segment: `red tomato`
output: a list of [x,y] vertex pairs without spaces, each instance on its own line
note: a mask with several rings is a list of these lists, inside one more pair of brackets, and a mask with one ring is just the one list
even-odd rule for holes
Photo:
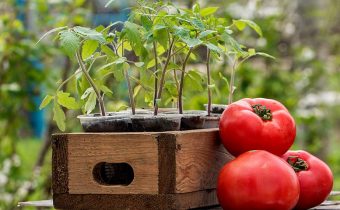
[[218,179],[217,190],[218,199],[223,209],[242,210],[252,209],[253,210],[288,210],[293,208],[297,203],[299,196],[299,183],[296,175],[291,167],[280,158],[266,151],[256,150],[258,151],[250,151],[246,152],[225,165],[220,172]]
[[296,173],[299,180],[300,186],[300,197],[295,209],[308,209],[318,205],[322,203],[327,197],[331,191],[333,186],[333,176],[331,171],[329,167],[322,161],[316,157],[305,151],[299,150],[297,151],[289,151],[282,156],[284,160],[285,160],[292,166]]
[[295,121],[294,120],[288,111],[280,102],[270,99],[259,98],[253,99],[245,98],[233,103],[228,106],[222,114],[219,125],[220,131],[220,136],[223,144],[228,151],[235,156],[242,154],[244,152],[251,150],[265,150],[279,156],[283,155],[291,146],[294,141],[296,133]]

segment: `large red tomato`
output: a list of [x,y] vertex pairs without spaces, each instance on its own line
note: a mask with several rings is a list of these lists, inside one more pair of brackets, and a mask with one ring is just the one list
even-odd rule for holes
[[318,205],[324,201],[327,197],[331,191],[333,186],[333,176],[331,171],[329,167],[322,161],[316,157],[305,151],[300,150],[298,151],[289,151],[283,155],[283,159],[287,161],[291,165],[295,171],[299,180],[300,186],[300,197],[295,209],[308,209]]
[[270,99],[258,98],[254,99],[244,98],[229,105],[222,114],[219,125],[220,131],[220,136],[223,144],[228,151],[235,156],[242,154],[244,152],[251,150],[265,150],[279,156],[283,155],[291,146],[294,141],[296,133],[295,121],[294,120],[288,111],[280,102]]
[[223,209],[242,210],[252,209],[253,210],[288,210],[293,208],[297,203],[299,196],[299,183],[296,175],[291,167],[280,158],[266,151],[256,150],[258,151],[248,151],[225,165],[220,172],[218,179],[217,190],[218,199]]

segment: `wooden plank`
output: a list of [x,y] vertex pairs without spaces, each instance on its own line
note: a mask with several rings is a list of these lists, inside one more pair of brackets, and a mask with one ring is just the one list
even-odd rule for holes
[[[68,180],[69,194],[127,194],[131,193],[158,194],[158,145],[156,137],[148,133],[124,133],[109,134],[103,133],[91,134],[73,134],[68,135]],[[97,183],[93,177],[93,167],[100,162],[117,163],[127,163],[132,166],[134,173],[134,178],[131,184],[127,186],[117,185],[102,185]]]
[[67,153],[68,149],[68,140],[67,135],[62,134],[52,135],[52,169],[53,173],[52,174],[52,188],[55,194],[56,193],[67,193],[68,191],[68,157]]
[[188,193],[176,194],[161,194],[157,195],[147,194],[110,194],[58,194],[53,196],[55,206],[54,207],[58,209],[73,209],[75,210],[80,209],[85,210],[90,209],[94,209],[109,210],[123,210],[127,209],[131,210],[150,209],[165,209],[169,210],[174,209],[179,210],[183,209],[198,208],[200,207],[218,205],[215,190],[209,191],[201,191]]
[[175,197],[164,194],[160,195],[144,194],[124,194],[118,195],[110,194],[59,194],[53,196],[54,204],[56,209],[88,210],[98,209],[105,210],[123,210],[127,209],[131,210],[152,209],[174,209],[173,205]]
[[216,183],[218,174],[223,165],[233,158],[224,148],[219,139],[219,134],[218,129],[205,129],[203,130],[196,130],[176,133],[176,175],[177,173],[176,182],[176,193],[184,193],[216,188]]
[[163,134],[157,135],[158,144],[158,148],[159,174],[159,194],[173,193],[175,192],[176,176],[176,164],[175,160],[176,138],[174,134],[164,133]]
[[175,209],[189,209],[207,207],[214,206],[218,205],[218,200],[216,194],[216,190],[214,189],[212,190],[207,190],[194,192],[186,193],[175,194],[176,198]]

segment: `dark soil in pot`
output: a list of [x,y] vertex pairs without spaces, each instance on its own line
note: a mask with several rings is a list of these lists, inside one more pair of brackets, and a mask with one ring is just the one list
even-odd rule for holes
[[81,115],[77,117],[79,118],[84,131],[87,132],[127,132],[131,130],[131,119],[130,119],[128,114],[118,114],[108,113],[108,115],[106,116],[102,116],[98,114]]
[[[206,111],[198,110],[187,110],[189,111],[184,111],[183,115],[181,119],[181,126],[180,130],[187,130],[198,129],[202,129],[205,121],[204,116],[208,115]],[[167,114],[171,114],[175,112],[173,112],[164,112]]]
[[136,132],[140,132],[145,131],[150,132],[175,131],[180,129],[181,125],[181,115],[177,114],[163,115],[165,114],[159,114],[156,116],[148,114],[149,115],[137,115],[131,116],[132,126],[132,131]]
[[[225,109],[226,109],[227,105],[223,104],[211,104],[211,113],[218,114],[222,114]],[[207,110],[208,108],[208,104],[204,104],[205,109]]]
[[108,116],[102,116],[98,114],[82,115],[78,116],[78,117],[85,132],[153,132],[174,131],[180,129],[181,119],[181,115],[177,114],[168,115],[160,114],[156,116],[152,114],[147,114],[144,112],[137,112],[136,115],[133,115],[128,112],[114,112],[106,114]]

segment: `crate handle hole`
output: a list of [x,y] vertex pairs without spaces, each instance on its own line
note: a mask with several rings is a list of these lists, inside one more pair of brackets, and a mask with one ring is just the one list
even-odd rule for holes
[[102,185],[121,185],[125,186],[130,185],[134,178],[134,172],[132,166],[127,163],[113,163],[101,162],[97,164],[96,164],[93,169],[93,177],[96,182]]

